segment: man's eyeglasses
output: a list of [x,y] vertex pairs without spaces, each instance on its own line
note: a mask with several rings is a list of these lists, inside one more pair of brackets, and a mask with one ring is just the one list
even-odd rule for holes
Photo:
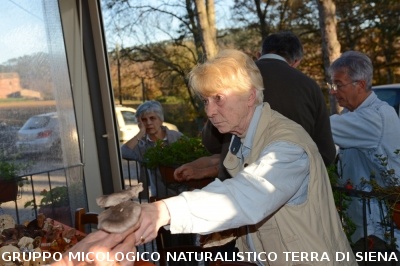
[[337,91],[346,86],[353,83],[358,82],[358,80],[354,81],[352,81],[346,84],[340,84],[340,85],[332,83],[333,84],[329,83],[326,83],[329,89],[330,90]]

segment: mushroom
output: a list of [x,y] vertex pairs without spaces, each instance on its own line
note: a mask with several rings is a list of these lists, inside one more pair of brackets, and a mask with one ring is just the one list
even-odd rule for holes
[[9,244],[16,245],[18,242],[19,237],[18,231],[16,228],[6,228],[8,229],[4,229],[1,233],[2,238],[3,242],[2,246],[3,245],[7,245]]
[[39,213],[36,220],[37,220],[37,224],[39,228],[43,228],[46,218],[44,214],[40,213]]
[[134,198],[137,198],[139,193],[143,191],[143,187],[142,183],[139,183],[138,185],[130,187],[129,189],[119,192],[114,193],[109,195],[105,195],[101,196],[96,199],[97,204],[102,208],[111,207],[109,206],[114,206],[122,202],[127,201]]
[[64,228],[64,230],[62,232],[62,237],[66,239],[70,239],[69,240],[75,236],[76,234],[76,229],[74,228],[69,228],[71,229]]
[[40,256],[40,258],[38,258],[33,261],[32,260],[30,266],[34,266],[49,265],[49,262],[44,259],[43,256]]
[[14,218],[11,215],[5,214],[1,215],[0,216],[0,233],[5,229],[14,228],[15,226],[15,222]]
[[0,257],[0,265],[3,266],[10,266],[17,265],[12,261],[11,261],[13,257],[13,254],[18,253],[20,253],[20,250],[16,247],[12,245],[7,245],[0,248],[0,254],[2,254]]
[[106,210],[100,213],[98,217],[98,228],[111,233],[121,233],[132,227],[138,228],[139,226],[138,220],[141,212],[141,208],[139,203],[128,200],[120,203],[117,205],[111,207]]
[[[21,266],[33,266],[50,265],[48,264],[52,261],[46,261],[44,258],[43,254],[39,257],[35,257],[34,261],[33,259],[32,259],[28,261],[23,260],[23,265]],[[42,250],[39,248],[37,248],[32,251],[38,254],[42,253]]]
[[33,238],[24,236],[25,237],[20,238],[20,240],[18,242],[18,247],[20,247],[20,249],[25,248],[29,249],[29,250],[33,249],[33,244],[34,240]]
[[36,248],[40,248],[42,240],[42,237],[40,236],[36,236],[34,239],[33,243],[31,244],[33,244],[33,248],[36,249]]

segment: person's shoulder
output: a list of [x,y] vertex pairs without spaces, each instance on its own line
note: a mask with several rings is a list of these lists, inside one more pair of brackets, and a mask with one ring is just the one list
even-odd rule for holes
[[294,74],[295,72],[297,76],[302,79],[303,82],[308,84],[319,88],[319,86],[315,80],[308,75],[302,71],[296,68],[294,68],[292,67]]
[[378,112],[382,113],[382,115],[388,116],[392,116],[398,118],[398,116],[394,108],[386,102],[381,100],[378,98],[373,102],[373,106],[378,110]]
[[259,67],[262,72],[263,68],[270,68],[274,69],[278,68],[283,68],[288,69],[292,67],[286,62],[278,59],[268,58],[263,58],[265,59],[260,59],[254,62]]
[[267,73],[273,72],[275,73],[280,72],[286,76],[291,76],[289,77],[294,78],[298,81],[299,80],[304,83],[314,87],[319,87],[315,80],[310,77],[306,74],[297,68],[292,67],[288,63],[281,60],[273,59],[261,59],[257,61],[256,60],[256,64],[259,68],[261,72],[265,71]]
[[390,106],[387,102],[383,101],[377,97],[377,95],[372,92],[361,104],[356,110],[358,112],[362,112],[369,113],[367,112],[385,113],[389,111],[394,111],[393,107]]
[[323,96],[321,88],[315,80],[306,74],[301,71],[297,69],[292,69],[296,72],[298,83],[299,81],[299,85],[305,88],[306,88],[319,96]]

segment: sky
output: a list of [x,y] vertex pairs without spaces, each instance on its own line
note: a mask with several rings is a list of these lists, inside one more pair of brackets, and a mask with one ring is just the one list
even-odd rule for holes
[[[128,27],[126,27],[126,23],[136,20],[134,17],[130,18],[125,12],[120,21],[112,21],[117,17],[113,14],[108,14],[106,6],[102,9],[103,14],[108,50],[111,51],[115,49],[117,45],[121,47],[126,47],[145,44],[151,42],[167,40],[171,39],[171,35],[177,37],[177,31],[181,23],[181,21],[169,15],[169,12],[174,12],[176,16],[182,15],[184,3],[184,0],[172,0],[169,2],[176,2],[180,1],[180,6],[178,9],[173,5],[161,7],[166,11],[164,14],[155,12],[156,16],[145,16],[145,24],[134,23]],[[230,10],[234,4],[234,0],[214,0],[215,7],[217,28],[222,29],[232,27],[231,13]],[[139,6],[140,4],[149,0],[130,0]],[[118,33],[117,27],[129,29],[125,32]],[[153,2],[158,3],[157,0],[153,0]],[[128,12],[128,14],[137,14]],[[105,3],[101,1],[103,5]]]
[[47,50],[46,33],[43,19],[42,0],[0,0],[0,65],[11,58],[15,58],[23,55],[30,54]]

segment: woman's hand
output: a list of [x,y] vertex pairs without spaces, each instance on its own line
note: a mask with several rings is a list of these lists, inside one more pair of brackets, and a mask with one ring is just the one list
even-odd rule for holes
[[134,232],[135,236],[135,241],[136,239],[135,245],[143,244],[151,241],[157,237],[158,231],[160,227],[166,225],[170,223],[170,215],[167,207],[164,202],[160,200],[156,202],[148,204],[144,203],[141,204],[142,209],[140,219],[140,227]]
[[182,181],[186,181],[192,179],[196,179],[196,172],[198,173],[199,171],[194,171],[200,169],[197,169],[193,166],[189,164],[185,164],[175,169],[174,174],[174,179],[180,182]]
[[193,161],[182,165],[175,170],[174,175],[175,180],[180,181],[184,181],[207,178],[210,177],[216,177],[218,174],[218,170],[220,158],[220,154],[214,154],[214,155],[202,157],[197,159]]
[[134,137],[127,141],[124,145],[131,149],[134,149],[139,142],[146,134],[146,130],[144,125],[141,120],[142,119],[138,119],[138,123],[139,131]]
[[[136,252],[135,242],[136,242],[133,230],[129,230],[123,233],[117,234],[108,233],[99,229],[98,231],[91,233],[62,255],[64,257],[59,261],[52,264],[52,266],[60,266],[83,265],[89,264],[98,265],[117,265],[117,261],[119,265],[133,265],[135,260],[134,256]],[[75,256],[80,253],[81,261],[75,260],[69,260],[73,258],[69,254]],[[121,256],[115,257],[118,252],[125,255],[120,262]],[[82,261],[82,256],[84,256],[84,261]]]
[[141,120],[142,119],[138,119],[138,121],[139,133],[137,135],[140,140],[143,136],[147,135],[146,134],[146,130],[145,126]]

